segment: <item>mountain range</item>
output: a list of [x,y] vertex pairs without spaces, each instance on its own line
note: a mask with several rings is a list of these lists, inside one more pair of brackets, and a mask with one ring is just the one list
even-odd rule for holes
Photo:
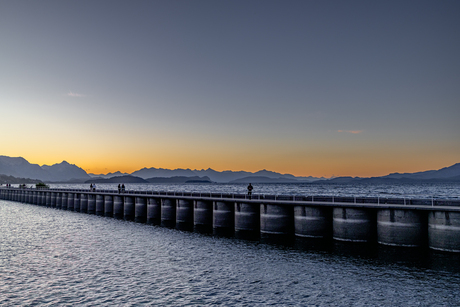
[[63,182],[80,183],[92,181],[97,182],[126,182],[133,180],[138,182],[163,183],[205,182],[230,183],[345,183],[353,183],[357,182],[366,183],[418,182],[423,181],[445,182],[449,181],[460,182],[460,163],[437,170],[412,173],[394,173],[380,177],[363,178],[359,177],[343,177],[331,178],[299,177],[289,174],[282,174],[266,170],[261,170],[253,173],[244,171],[224,171],[220,172],[209,168],[205,170],[177,169],[173,170],[160,168],[143,168],[130,174],[118,172],[106,174],[89,174],[81,168],[65,161],[50,166],[44,165],[32,164],[22,157],[16,157],[0,156],[0,175],[50,182]]

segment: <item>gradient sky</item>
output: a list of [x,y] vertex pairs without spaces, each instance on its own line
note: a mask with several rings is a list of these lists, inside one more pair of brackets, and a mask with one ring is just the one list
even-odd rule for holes
[[88,1],[17,1],[0,1],[0,155],[21,156],[33,163],[50,165],[65,160],[92,173],[131,172],[144,167],[258,171],[263,169],[303,176],[379,176],[394,172],[414,172],[446,167],[460,161],[460,1]]

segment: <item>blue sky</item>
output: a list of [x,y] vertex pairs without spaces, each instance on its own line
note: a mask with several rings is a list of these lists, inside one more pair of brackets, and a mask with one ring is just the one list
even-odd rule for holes
[[0,102],[2,118],[0,129],[7,132],[0,147],[2,155],[22,156],[33,163],[51,164],[66,160],[91,172],[104,173],[118,170],[131,172],[143,167],[150,167],[256,171],[262,169],[307,176],[370,176],[436,169],[460,162],[460,59],[460,1],[28,1],[2,1],[0,5]]

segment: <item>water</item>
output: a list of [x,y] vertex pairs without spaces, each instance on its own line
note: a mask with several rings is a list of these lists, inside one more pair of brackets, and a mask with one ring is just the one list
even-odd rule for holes
[[316,241],[298,241],[293,247],[209,236],[84,214],[0,200],[0,306],[265,306],[269,305],[294,306],[460,306],[458,289],[460,282],[460,256],[456,254],[377,246],[366,246],[331,242],[323,244]]
[[[372,184],[253,184],[254,188],[253,194],[290,195],[339,196],[402,198],[410,198],[460,199],[460,183],[424,183],[422,184],[404,184],[394,185],[382,184],[378,185]],[[182,192],[225,193],[245,194],[247,191],[246,184],[217,184],[127,184],[125,189],[139,191],[159,191]],[[50,188],[60,188],[89,189],[89,184],[50,184]],[[117,190],[117,184],[97,184],[97,189],[113,190]]]

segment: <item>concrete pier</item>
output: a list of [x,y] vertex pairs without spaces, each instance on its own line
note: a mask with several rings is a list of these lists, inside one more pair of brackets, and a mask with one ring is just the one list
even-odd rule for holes
[[228,194],[174,193],[133,192],[72,190],[56,189],[41,189],[0,187],[0,199],[20,202],[60,209],[100,215],[183,230],[210,233],[221,236],[233,236],[246,239],[280,239],[281,243],[296,237],[301,238],[332,239],[340,241],[359,242],[404,247],[428,248],[442,251],[460,253],[460,201],[452,200],[423,200],[331,197],[303,197],[256,195],[249,199],[243,194]]
[[109,217],[113,217],[113,207],[114,209],[113,196],[111,195],[104,195],[104,216]]
[[79,193],[75,193],[74,196],[74,211],[76,212],[80,212],[80,205],[81,195]]
[[421,211],[411,210],[389,209],[377,210],[377,237],[378,243],[386,245],[412,247],[419,247],[426,244],[426,213]]
[[134,217],[135,222],[145,223],[147,219],[147,199],[144,197],[136,197],[135,200],[135,219]]
[[176,217],[176,201],[175,199],[165,198],[166,199],[161,199],[161,226],[170,228],[174,228],[175,227]]
[[433,211],[428,213],[428,243],[430,249],[451,252],[460,252],[460,212],[437,211]]
[[151,197],[147,199],[147,218],[146,222],[149,224],[154,225],[160,225],[161,223],[161,203],[160,199]]
[[88,194],[81,194],[80,203],[80,212],[84,213],[88,213]]
[[259,204],[253,203],[243,202],[235,203],[235,237],[242,239],[246,239],[253,240],[259,239],[260,235],[260,211]]
[[135,208],[134,197],[130,196],[125,196],[124,199],[124,205],[123,216],[124,220],[130,221],[134,221],[135,217]]
[[232,236],[234,233],[234,203],[230,202],[218,201],[214,201],[213,220],[213,234],[221,236]]
[[97,196],[96,194],[96,202],[95,206],[96,210],[96,215],[101,216],[103,216],[105,211],[104,206],[105,202],[104,199],[104,195],[102,195],[98,194]]
[[182,199],[178,199],[177,201],[176,208],[176,226],[175,224],[176,229],[180,230],[191,231],[193,230],[194,222],[193,213],[194,211],[193,202],[189,200]]
[[89,194],[87,195],[88,199],[87,213],[90,214],[95,214],[96,212],[96,195],[94,194]]
[[68,193],[67,204],[67,210],[74,211],[74,193]]
[[294,214],[295,236],[301,237],[316,238],[330,238],[332,233],[332,213],[331,208],[325,207],[296,206],[295,206],[294,209]]
[[291,237],[294,233],[294,228],[293,209],[291,206],[287,206],[272,204],[260,204],[260,232],[261,238],[268,238],[283,239]]
[[116,195],[112,197],[114,197],[113,204],[113,217],[117,219],[123,219],[124,217],[124,199],[122,196]]
[[213,226],[213,203],[210,201],[196,200],[194,206],[194,230],[201,233],[212,233]]
[[361,242],[372,242],[375,236],[375,219],[373,213],[370,209],[350,208],[333,208],[333,238],[340,241]]

